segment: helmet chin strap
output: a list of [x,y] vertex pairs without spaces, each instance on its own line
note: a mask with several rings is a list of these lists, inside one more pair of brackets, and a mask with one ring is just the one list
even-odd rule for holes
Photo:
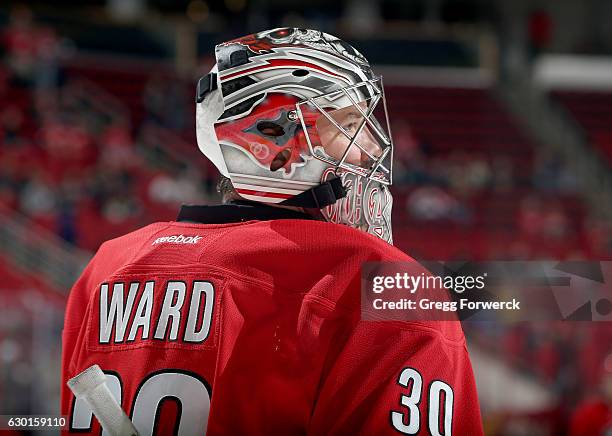
[[347,189],[343,186],[341,178],[337,177],[312,188],[282,202],[278,203],[279,206],[292,206],[310,209],[321,209],[336,202],[347,195]]

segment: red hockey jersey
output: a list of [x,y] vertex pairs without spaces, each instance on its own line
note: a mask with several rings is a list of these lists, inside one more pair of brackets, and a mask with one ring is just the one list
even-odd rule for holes
[[157,223],[103,244],[70,293],[63,334],[62,414],[67,415],[71,431],[99,434],[100,426],[85,402],[74,397],[65,382],[95,363],[107,374],[107,385],[142,434],[385,434],[482,435],[482,426],[472,370],[459,322],[433,322],[361,321],[360,316],[360,266],[367,261],[414,261],[397,249],[372,236],[349,227],[306,219],[305,215],[265,206],[227,205],[182,208],[182,221]]

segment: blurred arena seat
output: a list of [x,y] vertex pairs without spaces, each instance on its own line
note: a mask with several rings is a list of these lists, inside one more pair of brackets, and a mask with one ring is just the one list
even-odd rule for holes
[[610,109],[612,106],[612,92],[603,90],[555,90],[550,93],[554,99],[564,106],[569,113],[583,129],[586,136],[589,141],[607,161],[609,165],[612,165],[612,113]]

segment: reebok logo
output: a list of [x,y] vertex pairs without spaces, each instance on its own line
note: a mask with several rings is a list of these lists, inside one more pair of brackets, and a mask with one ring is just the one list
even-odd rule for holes
[[152,244],[153,245],[161,243],[188,244],[195,244],[199,242],[202,238],[201,236],[185,236],[181,234],[180,235],[176,235],[161,237],[156,239]]

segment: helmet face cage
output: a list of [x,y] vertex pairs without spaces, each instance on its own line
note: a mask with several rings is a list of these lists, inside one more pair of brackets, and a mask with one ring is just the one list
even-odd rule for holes
[[[376,78],[343,88],[320,96],[307,99],[297,104],[297,114],[312,156],[332,166],[337,172],[344,170],[388,185],[392,184],[392,156],[393,146],[388,115],[381,78]],[[329,128],[335,129],[334,138],[341,137],[346,143],[342,151],[334,156],[328,150],[330,145],[323,142],[320,128],[313,136],[313,125],[310,115],[313,111],[319,115],[315,124],[318,128],[322,119]],[[342,125],[342,116],[335,115],[344,113],[352,114],[352,124],[354,128],[349,131]],[[364,157],[359,163],[346,160],[352,150],[357,151]],[[361,142],[365,139],[371,144],[368,148]]]

